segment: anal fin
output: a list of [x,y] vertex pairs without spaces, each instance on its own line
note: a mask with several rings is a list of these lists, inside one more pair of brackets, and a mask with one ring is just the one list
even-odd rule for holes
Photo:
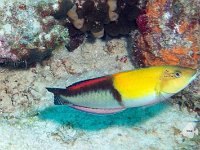
[[82,111],[95,114],[112,114],[120,112],[124,110],[126,109],[124,107],[118,108],[104,109],[96,108],[92,108],[86,107],[75,105],[68,105],[69,107]]

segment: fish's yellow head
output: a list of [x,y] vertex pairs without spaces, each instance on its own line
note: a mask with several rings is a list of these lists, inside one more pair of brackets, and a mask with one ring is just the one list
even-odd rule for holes
[[162,92],[170,94],[174,94],[180,91],[184,88],[190,83],[194,80],[197,75],[197,70],[191,69],[192,68],[187,68],[175,66],[165,66],[163,72],[161,76],[160,83],[160,88],[159,86],[160,92]]

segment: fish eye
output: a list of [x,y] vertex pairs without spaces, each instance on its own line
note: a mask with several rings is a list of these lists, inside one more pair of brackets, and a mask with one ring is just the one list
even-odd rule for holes
[[181,76],[181,72],[180,71],[176,71],[174,74],[176,78],[182,77]]

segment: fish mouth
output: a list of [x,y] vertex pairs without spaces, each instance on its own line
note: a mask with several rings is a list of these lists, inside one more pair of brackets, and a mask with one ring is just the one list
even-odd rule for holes
[[192,75],[190,79],[188,81],[187,85],[186,85],[183,87],[177,92],[173,93],[169,93],[164,91],[160,91],[159,95],[163,101],[164,98],[165,99],[167,99],[172,96],[184,89],[184,88],[194,80],[195,80],[195,79],[199,74],[200,76],[200,72],[196,71],[198,70],[191,69],[192,71]]

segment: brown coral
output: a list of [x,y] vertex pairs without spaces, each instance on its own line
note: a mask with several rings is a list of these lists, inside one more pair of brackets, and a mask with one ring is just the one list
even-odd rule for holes
[[[68,18],[71,23],[73,24],[76,29],[80,29],[81,31],[90,33],[96,38],[100,38],[104,36],[104,34],[111,36],[127,35],[130,31],[136,28],[136,24],[135,21],[140,11],[140,10],[137,6],[137,4],[138,0],[131,1],[121,0],[78,0],[74,2],[70,0],[61,0],[59,7],[60,9],[54,14],[53,15],[57,19],[59,19]],[[70,7],[64,7],[64,5],[68,4],[68,2]]]

